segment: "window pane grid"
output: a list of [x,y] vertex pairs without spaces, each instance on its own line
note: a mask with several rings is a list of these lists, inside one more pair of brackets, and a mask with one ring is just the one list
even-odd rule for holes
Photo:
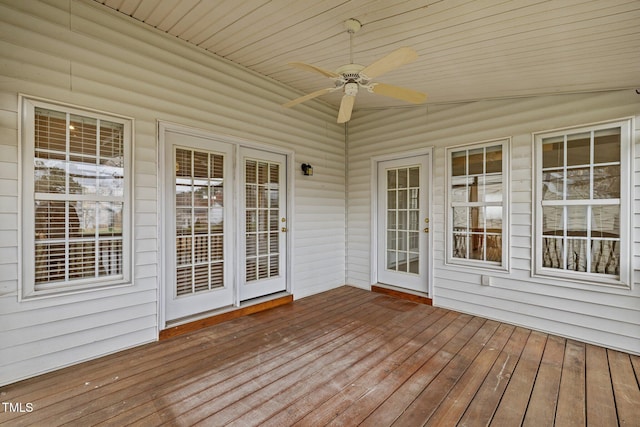
[[279,232],[280,210],[280,164],[260,160],[246,159],[245,164],[245,267],[246,281],[250,282],[280,276],[280,236]]
[[620,275],[619,255],[620,239],[620,172],[621,168],[620,145],[621,127],[611,128],[542,139],[542,166],[541,170],[542,192],[542,267],[570,271],[611,275]]
[[[94,278],[123,278],[122,254],[123,250],[122,227],[124,200],[124,125],[69,113],[36,107],[34,125],[34,206],[35,290],[50,288],[49,284],[59,285]],[[112,130],[113,147],[119,158],[101,157],[100,151],[102,122]],[[103,163],[109,174],[102,186],[105,190],[102,194],[109,197],[101,197],[97,189],[101,185],[100,174],[105,172],[96,166]]]
[[386,170],[387,181],[386,252],[386,270],[420,275],[419,258],[419,230],[420,224],[419,220],[420,200],[420,168],[415,166],[390,169]]
[[176,148],[174,153],[176,166],[175,179],[176,231],[176,295],[181,296],[204,292],[224,286],[224,193],[223,168],[224,156],[204,151],[180,148]]
[[504,202],[503,187],[503,144],[451,151],[450,158],[451,172],[450,204],[452,228],[450,256],[455,259],[475,260],[495,264],[502,263],[503,206]]

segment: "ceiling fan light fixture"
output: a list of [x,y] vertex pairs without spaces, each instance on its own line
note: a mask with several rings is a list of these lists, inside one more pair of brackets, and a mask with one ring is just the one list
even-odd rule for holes
[[354,82],[348,82],[350,83],[346,83],[344,87],[344,91],[345,95],[352,96],[356,96],[358,92],[358,84]]

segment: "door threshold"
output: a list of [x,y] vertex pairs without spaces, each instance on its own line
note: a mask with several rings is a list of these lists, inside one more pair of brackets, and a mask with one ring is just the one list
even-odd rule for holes
[[240,307],[236,307],[232,306],[190,317],[178,319],[170,323],[167,328],[160,331],[159,336],[159,340],[163,340],[191,332],[233,319],[263,311],[279,306],[287,304],[293,301],[293,295],[285,292],[284,292],[254,299],[241,303]]
[[420,293],[415,291],[411,291],[406,289],[398,288],[388,285],[377,284],[371,286],[371,292],[379,293],[406,300],[419,303],[421,304],[432,305],[432,299],[427,296],[427,294]]

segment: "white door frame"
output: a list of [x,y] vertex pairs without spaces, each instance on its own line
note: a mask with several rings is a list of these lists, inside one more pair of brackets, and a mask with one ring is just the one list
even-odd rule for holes
[[[294,176],[295,152],[277,147],[203,129],[183,125],[158,119],[156,128],[158,145],[157,206],[162,207],[166,202],[166,172],[164,166],[166,160],[165,155],[166,144],[165,139],[165,132],[182,133],[188,135],[207,138],[229,144],[234,145],[233,163],[234,167],[234,189],[237,195],[240,190],[241,159],[238,153],[241,147],[254,149],[286,155],[287,164],[286,177],[288,231],[285,235],[287,248],[285,271],[286,275],[286,292],[293,294],[293,243],[295,235],[294,200]],[[157,329],[158,333],[167,327],[167,322],[165,310],[166,292],[166,275],[163,266],[167,255],[165,241],[173,236],[166,236],[165,227],[166,215],[160,207],[157,218],[157,224],[159,244],[158,257],[158,287],[157,310],[158,316]],[[241,306],[238,288],[241,267],[239,253],[240,249],[239,240],[243,238],[239,232],[238,208],[235,203],[233,209],[233,216],[234,232],[232,238],[236,249],[233,268],[234,292],[233,304],[236,308]]]
[[[420,149],[383,155],[372,157],[370,161],[371,181],[370,179],[370,193],[371,201],[370,210],[371,226],[370,233],[371,237],[370,246],[370,277],[371,285],[378,285],[378,216],[377,212],[378,206],[378,164],[385,161],[396,160],[423,155],[427,155],[429,168],[427,176],[428,183],[427,196],[428,208],[432,227],[433,225],[433,212],[432,208],[433,188],[433,146]],[[429,298],[433,298],[433,232],[427,233],[428,244],[427,257],[428,267],[426,275],[428,282],[428,294]]]

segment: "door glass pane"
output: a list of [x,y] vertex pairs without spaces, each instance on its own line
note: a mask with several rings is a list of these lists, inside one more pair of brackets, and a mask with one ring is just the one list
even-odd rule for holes
[[279,258],[280,196],[280,165],[266,161],[246,159],[245,164],[245,224],[245,242],[246,246],[245,269],[247,282],[279,276],[280,272]]
[[408,176],[407,169],[403,168],[404,169],[398,169],[398,187],[401,188],[407,188],[408,184]]
[[388,170],[387,173],[387,188],[389,189],[393,189],[397,188],[397,170],[393,169],[394,170]]
[[398,210],[396,213],[398,220],[398,229],[401,230],[407,230],[407,224],[408,226],[407,219],[407,211],[405,210]]
[[223,156],[205,151],[184,149],[175,149],[175,227],[176,295],[180,296],[203,292],[224,286],[224,257],[223,253],[224,241],[224,212],[223,208],[224,186],[222,175]]
[[386,188],[387,200],[386,265],[387,270],[419,274],[419,235],[418,231],[420,224],[419,219],[420,197],[419,187],[420,181],[420,168],[413,166],[387,170]]
[[420,178],[419,180],[420,172],[420,168],[416,167],[413,167],[409,169],[409,187],[414,188],[419,188],[420,184]]
[[408,271],[408,264],[407,253],[403,251],[399,252],[397,252],[397,271],[406,272]]
[[398,202],[397,204],[399,209],[407,209],[408,205],[408,194],[407,190],[398,190]]
[[412,231],[417,231],[420,224],[419,223],[419,211],[417,210],[413,210],[409,212],[409,227],[408,229]]
[[409,251],[414,252],[419,252],[419,233],[417,232],[410,232],[409,235]]
[[387,250],[387,261],[386,266],[387,270],[395,271],[397,268],[396,258],[396,254],[397,252],[393,250]]
[[387,229],[391,230],[395,230],[397,227],[397,211],[395,210],[388,210],[387,213]]
[[398,231],[397,234],[397,249],[401,251],[405,251],[407,250],[407,246],[408,234],[406,231]]
[[396,209],[397,205],[397,191],[393,190],[389,190],[388,192],[387,190],[387,207],[390,209]]

